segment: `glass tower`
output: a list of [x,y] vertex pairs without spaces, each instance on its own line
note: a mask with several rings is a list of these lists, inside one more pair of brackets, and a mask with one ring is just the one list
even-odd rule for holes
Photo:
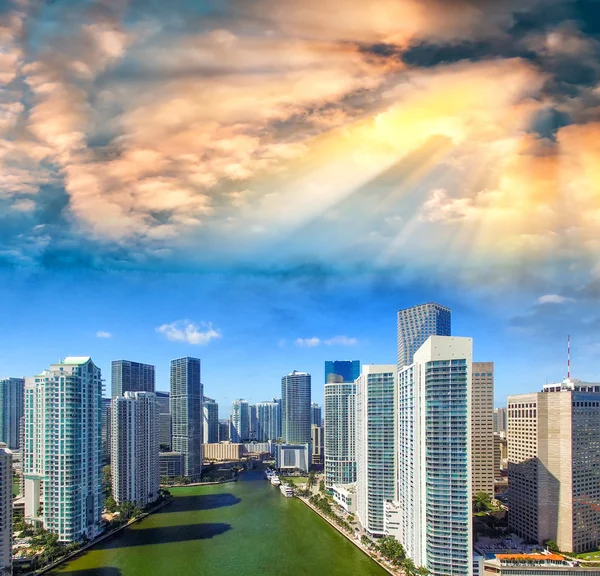
[[294,370],[292,373],[282,378],[282,397],[281,401],[282,409],[282,435],[284,443],[295,444],[309,444],[311,441],[311,374],[300,372]]
[[313,402],[311,405],[311,425],[322,426],[322,409],[318,404]]
[[398,372],[404,367],[412,364],[414,354],[431,335],[446,336],[451,336],[451,310],[436,303],[427,303],[398,311],[397,324]]
[[138,391],[155,392],[155,367],[151,365],[124,360],[117,360],[112,362],[111,379],[111,397],[122,396],[124,392],[129,391],[133,392]]
[[201,381],[201,362],[199,358],[184,357],[171,361],[170,376],[170,404],[172,424],[172,449],[176,452],[181,452],[184,456],[184,475],[193,479],[199,478],[202,472],[203,414],[203,387]]
[[272,441],[278,440],[281,436],[281,427],[280,404],[281,403],[273,401],[271,402],[262,402],[257,404],[257,440],[262,442],[271,440]]
[[10,450],[20,450],[20,423],[24,413],[24,384],[25,382],[23,378],[5,378],[0,380],[0,442],[5,443]]
[[330,374],[335,374],[341,376],[344,382],[354,382],[360,375],[360,360],[355,360],[351,361],[345,360],[342,361],[337,360],[333,361],[325,361],[325,377],[324,381],[327,382]]
[[203,443],[218,443],[218,427],[219,423],[218,418],[218,405],[216,401],[207,397],[204,397],[203,402],[203,416],[204,420]]

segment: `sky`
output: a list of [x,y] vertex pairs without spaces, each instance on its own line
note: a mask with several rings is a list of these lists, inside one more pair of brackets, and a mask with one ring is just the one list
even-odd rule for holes
[[322,403],[324,360],[358,359],[365,363],[396,363],[396,310],[432,300],[452,308],[453,334],[474,337],[474,359],[496,362],[495,404],[504,405],[507,394],[532,391],[566,376],[566,339],[572,335],[572,376],[600,382],[600,3],[596,0],[341,0],[170,1],[132,0],[0,1],[0,375],[32,375],[67,355],[91,355],[110,385],[110,360],[123,358],[157,365],[157,389],[167,390],[169,359],[187,355],[201,358],[205,394],[218,400],[222,419],[234,398],[262,401],[280,394],[280,377],[296,369],[313,374],[313,399]]

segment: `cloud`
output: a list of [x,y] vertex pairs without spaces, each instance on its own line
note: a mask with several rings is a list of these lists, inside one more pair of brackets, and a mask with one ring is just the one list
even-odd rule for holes
[[321,339],[317,337],[307,338],[297,338],[295,341],[295,345],[301,347],[306,347],[311,348],[316,347],[322,344],[329,346],[333,346],[337,345],[344,346],[351,346],[358,343],[357,339],[343,335],[339,335],[328,339]]
[[537,304],[559,304],[569,302],[574,302],[574,299],[569,297],[563,296],[556,294],[549,294],[541,296],[537,300]]
[[96,332],[96,336],[99,338],[108,339],[108,338],[112,338],[112,333],[105,331],[100,330]]
[[301,347],[305,347],[312,348],[320,345],[321,344],[321,340],[320,339],[316,337],[311,337],[313,338],[297,338],[295,341],[295,345]]
[[211,341],[222,337],[221,332],[213,327],[212,323],[208,322],[201,322],[198,324],[188,320],[180,320],[168,324],[164,324],[156,328],[157,332],[164,335],[168,340],[176,342],[184,342],[194,345],[206,345]]

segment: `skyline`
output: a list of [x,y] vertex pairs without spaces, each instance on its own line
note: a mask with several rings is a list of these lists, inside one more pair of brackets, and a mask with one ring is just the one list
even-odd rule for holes
[[168,7],[142,0],[59,0],[41,5],[29,0],[6,0],[0,8],[0,202],[0,376],[32,376],[61,356],[90,355],[101,368],[110,389],[110,361],[124,359],[155,365],[157,390],[168,390],[169,361],[185,355],[202,359],[205,392],[219,403],[222,419],[236,397],[258,402],[277,396],[279,379],[297,369],[313,376],[313,399],[323,406],[323,361],[356,358],[363,364],[386,364],[396,361],[396,311],[432,300],[452,309],[453,335],[474,338],[474,360],[495,362],[495,406],[505,406],[508,394],[535,391],[566,376],[566,338],[572,336],[572,376],[600,382],[600,246],[597,229],[600,216],[600,4],[592,0],[384,0],[374,3],[358,0],[323,5],[315,0],[257,0],[250,4],[233,0],[173,0]]

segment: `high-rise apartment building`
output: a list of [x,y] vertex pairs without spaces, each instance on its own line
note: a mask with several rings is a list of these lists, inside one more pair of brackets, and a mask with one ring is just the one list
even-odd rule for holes
[[451,310],[436,303],[427,303],[398,311],[397,322],[398,372],[404,367],[412,364],[414,354],[431,335],[451,336]]
[[280,403],[272,401],[270,402],[262,402],[257,404],[257,439],[259,442],[274,441],[278,440],[281,436],[281,428]]
[[293,444],[309,444],[311,441],[311,375],[307,373],[295,371],[282,378],[282,410],[281,414],[282,420],[282,435],[284,443]]
[[425,566],[432,576],[471,576],[473,572],[472,558],[471,417],[472,340],[467,338],[431,336],[414,355],[414,363],[399,372],[397,425],[398,429],[397,498],[395,531],[390,531],[403,545],[407,555],[418,566]]
[[324,424],[325,472],[325,484],[328,489],[332,489],[334,485],[349,484],[356,481],[355,428],[355,402],[356,386],[355,382],[344,382],[342,376],[334,374],[329,374],[328,381],[325,385],[325,420]]
[[151,365],[124,360],[117,360],[112,362],[111,379],[111,397],[120,396],[127,391],[140,391],[155,392],[155,367]]
[[25,428],[23,452],[23,463],[25,479],[25,519],[40,520],[44,528],[58,535],[59,541],[65,542],[76,541],[86,537],[91,540],[99,533],[103,503],[101,480],[102,452],[101,437],[102,403],[102,384],[101,371],[89,357],[68,357],[35,376],[25,380]]
[[311,427],[312,460],[312,465],[322,466],[324,462],[324,426],[318,426],[313,424]]
[[363,528],[373,536],[384,535],[384,501],[394,499],[395,491],[395,431],[394,427],[396,365],[363,365],[361,375],[356,381],[356,445],[357,479],[357,516]]
[[218,442],[230,441],[230,423],[229,418],[223,421],[219,421],[219,431]]
[[10,450],[20,450],[20,425],[24,412],[24,378],[2,378],[0,381],[0,441],[6,444]]
[[200,479],[202,472],[203,454],[202,450],[203,438],[203,387],[201,381],[201,362],[199,358],[184,357],[171,361],[170,374],[170,406],[172,425],[172,450],[184,454],[184,475],[193,479]]
[[507,427],[507,407],[499,408],[494,410],[493,421],[494,433],[500,434],[502,437],[506,437]]
[[230,440],[234,443],[240,443],[247,442],[250,437],[250,419],[249,406],[247,401],[242,399],[237,399],[232,402],[232,410],[230,420]]
[[495,476],[494,453],[493,415],[494,383],[494,362],[473,362],[472,369],[471,428],[472,450],[472,491],[474,495],[483,492],[494,498],[494,480]]
[[13,525],[13,505],[12,482],[12,453],[6,443],[0,443],[0,574],[5,574],[10,575],[12,572],[12,547]]
[[217,443],[219,434],[218,425],[219,425],[218,414],[218,405],[215,400],[204,396],[203,407],[203,424],[204,428],[203,437],[204,443]]
[[544,385],[543,392],[508,396],[508,449],[509,501],[509,528],[523,538],[542,544],[546,540],[555,540],[560,550],[579,553],[598,548],[600,541],[600,384],[585,383],[578,380],[567,379],[561,383]]
[[359,360],[350,361],[346,360],[341,361],[336,360],[334,361],[325,361],[325,375],[324,382],[327,383],[329,375],[334,374],[341,376],[343,382],[353,382],[360,376],[361,370],[361,364]]
[[102,398],[101,429],[102,459],[102,464],[106,465],[110,463],[111,453],[111,413],[112,407],[110,398]]
[[323,426],[322,415],[322,411],[321,407],[317,403],[311,402],[311,425],[319,426]]
[[253,441],[257,439],[257,408],[255,404],[249,406],[249,439]]
[[113,398],[111,419],[112,427],[112,447],[111,462],[113,497],[117,503],[130,502],[143,507],[157,499],[160,479],[159,460],[159,410],[155,394],[151,392],[126,392],[121,396]]

